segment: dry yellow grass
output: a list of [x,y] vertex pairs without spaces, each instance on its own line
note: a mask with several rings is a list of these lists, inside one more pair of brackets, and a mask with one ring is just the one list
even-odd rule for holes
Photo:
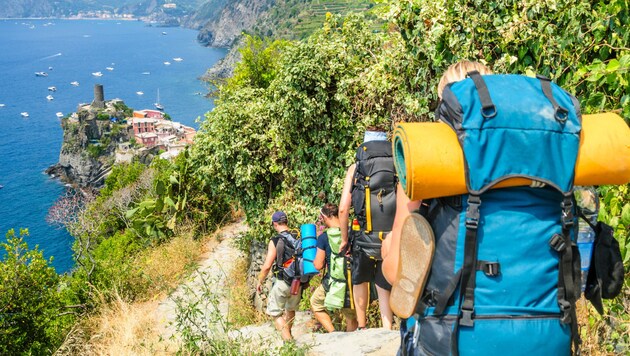
[[[111,303],[103,303],[97,314],[85,321],[76,333],[83,336],[77,338],[76,342],[82,342],[84,345],[65,345],[65,349],[69,350],[78,348],[82,354],[99,355],[165,355],[175,354],[178,346],[169,340],[162,340],[155,312],[159,301],[165,298],[168,293],[178,286],[182,277],[193,270],[199,260],[218,244],[214,233],[201,240],[194,240],[191,233],[183,233],[164,244],[139,255],[134,262],[142,273],[148,287],[145,294],[145,301],[129,303],[118,295],[114,295]],[[82,333],[90,335],[88,340]]]
[[240,259],[236,264],[228,278],[232,283],[228,286],[230,299],[229,304],[229,311],[228,315],[229,321],[237,327],[263,322],[266,318],[264,314],[256,311],[251,301],[251,291],[250,287],[247,283],[247,273],[249,262],[245,259]]
[[156,302],[149,302],[128,304],[118,296],[113,302],[101,309],[99,314],[89,319],[88,323],[91,327],[89,345],[90,354],[99,355],[136,355],[140,356],[147,355],[174,354],[178,348],[168,340],[161,340],[155,317]]

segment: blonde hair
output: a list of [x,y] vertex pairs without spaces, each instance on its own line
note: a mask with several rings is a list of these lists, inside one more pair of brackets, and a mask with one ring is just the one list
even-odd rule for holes
[[438,96],[441,100],[443,90],[447,84],[465,79],[468,72],[474,71],[478,71],[481,75],[488,74],[492,74],[492,70],[480,63],[466,60],[462,60],[449,66],[442,76],[438,84],[437,91],[438,89]]

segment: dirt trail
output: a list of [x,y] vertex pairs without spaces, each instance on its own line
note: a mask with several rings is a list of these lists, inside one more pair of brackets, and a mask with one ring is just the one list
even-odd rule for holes
[[[210,282],[214,286],[213,291],[219,298],[218,309],[223,317],[227,319],[228,303],[224,287],[230,283],[226,279],[234,267],[237,260],[245,258],[244,254],[237,249],[232,242],[235,237],[248,230],[247,224],[242,220],[224,227],[219,234],[220,243],[203,259],[195,272],[167,298],[159,304],[156,310],[156,319],[161,326],[163,331],[162,336],[166,339],[170,338],[175,331],[174,323],[176,316],[178,299],[183,298],[185,304],[196,302],[203,292],[204,288],[204,282]],[[209,319],[209,315],[201,315],[200,319],[205,320]],[[202,310],[203,313],[211,313],[213,310]]]
[[[215,320],[210,314],[219,312],[226,321],[228,309],[228,298],[225,286],[231,282],[226,279],[238,260],[247,257],[235,247],[233,243],[235,237],[247,231],[248,227],[243,220],[224,227],[219,233],[220,243],[205,255],[197,270],[167,298],[159,303],[155,311],[155,317],[162,337],[167,340],[176,332],[174,324],[176,318],[178,299],[183,298],[184,304],[198,301],[204,289],[204,283],[210,283],[212,292],[218,297],[218,309],[208,303],[197,305],[202,312],[198,317],[200,321]],[[309,311],[302,311],[297,313],[293,329],[293,334],[298,344],[311,346],[308,355],[391,355],[397,352],[399,341],[399,332],[380,329],[369,329],[364,331],[351,333],[337,332],[331,334],[311,333],[312,317]],[[280,336],[270,321],[259,325],[250,325],[229,333],[233,337],[240,337],[256,344],[261,348],[276,349],[283,344]]]

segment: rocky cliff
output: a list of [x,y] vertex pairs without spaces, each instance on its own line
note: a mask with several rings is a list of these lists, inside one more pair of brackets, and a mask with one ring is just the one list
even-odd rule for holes
[[[216,47],[230,47],[242,32],[251,29],[257,21],[260,15],[266,12],[274,2],[273,0],[231,0],[224,6],[220,12],[218,10],[213,13],[214,17],[209,20],[201,29],[198,35],[198,40],[204,45]],[[222,1],[216,1],[218,6]]]
[[45,173],[61,178],[65,182],[83,187],[87,186],[100,187],[114,162],[115,152],[119,142],[127,142],[133,134],[130,127],[123,122],[124,118],[130,116],[130,111],[120,99],[100,103],[100,105],[91,104],[80,106],[75,114],[62,120],[63,136],[62,146],[58,163],[48,168]]

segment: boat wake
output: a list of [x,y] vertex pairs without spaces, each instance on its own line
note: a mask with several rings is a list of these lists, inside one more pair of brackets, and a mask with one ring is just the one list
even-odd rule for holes
[[51,55],[40,59],[40,60],[44,60],[60,56],[63,54],[61,53],[56,53],[58,54]]

